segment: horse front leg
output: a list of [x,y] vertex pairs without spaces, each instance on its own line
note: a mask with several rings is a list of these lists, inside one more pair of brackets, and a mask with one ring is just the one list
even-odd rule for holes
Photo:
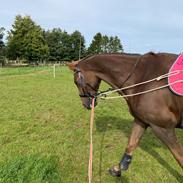
[[154,125],[151,125],[152,129],[155,134],[163,143],[167,145],[174,157],[182,168],[183,170],[183,148],[180,144],[175,133],[175,129],[173,128],[168,129],[159,127]]
[[135,120],[132,129],[131,134],[128,141],[128,144],[125,151],[124,155],[123,155],[121,160],[118,166],[113,166],[113,167],[109,169],[109,173],[114,176],[119,176],[121,175],[121,171],[126,171],[128,169],[130,162],[131,164],[132,156],[134,151],[137,147],[144,132],[147,127],[148,126],[142,123],[137,120]]

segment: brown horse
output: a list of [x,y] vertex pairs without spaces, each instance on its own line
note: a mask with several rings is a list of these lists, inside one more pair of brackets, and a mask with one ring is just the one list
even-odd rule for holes
[[[132,54],[107,54],[95,55],[84,59],[79,62],[75,62],[67,65],[74,71],[74,81],[79,91],[82,102],[87,109],[91,109],[91,98],[98,95],[97,94],[101,80],[102,80],[111,85],[113,89],[129,86],[134,84],[152,79],[164,74],[168,73],[171,66],[178,56],[174,54],[162,53],[155,54],[151,52],[144,55]],[[167,87],[163,89],[132,97],[126,97],[125,99],[134,118],[133,128],[124,154],[118,166],[113,166],[110,170],[111,175],[119,176],[122,170],[127,170],[132,158],[132,154],[137,147],[142,136],[147,127],[151,127],[156,136],[161,139],[162,142],[165,143],[181,167],[183,168],[183,149],[179,143],[175,133],[175,128],[182,128],[183,101],[183,97],[176,95]],[[122,95],[132,94],[155,88],[167,84],[167,79],[156,81],[118,92]]]

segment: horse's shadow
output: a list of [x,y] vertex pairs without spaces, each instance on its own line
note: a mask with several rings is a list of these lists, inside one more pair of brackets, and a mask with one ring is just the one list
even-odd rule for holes
[[[162,146],[162,145],[152,133],[148,130],[145,134],[144,137],[147,137],[148,135],[148,138],[143,138],[140,143],[140,148],[142,149],[149,154],[167,169],[173,177],[174,176],[179,182],[183,182],[183,175],[182,175],[176,170],[165,160],[154,150],[154,147],[157,146],[163,148],[165,148],[165,146]],[[130,135],[132,124],[130,120],[120,118],[107,116],[103,116],[103,117],[100,116],[96,118],[96,128],[99,132],[103,133],[101,143],[101,149],[103,146],[103,142],[106,130],[121,130],[123,134],[124,134],[128,137]],[[101,176],[101,172],[102,156],[102,148],[101,150],[99,170],[99,176]],[[116,182],[122,182],[127,183],[129,182],[127,178],[128,177],[124,177],[123,181],[121,181],[118,179],[117,178]],[[148,141],[147,140],[152,143],[148,143],[144,141]]]

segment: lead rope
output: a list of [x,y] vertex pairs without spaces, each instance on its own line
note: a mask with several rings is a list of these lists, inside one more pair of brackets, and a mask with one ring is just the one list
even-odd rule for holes
[[93,130],[94,114],[94,110],[95,98],[92,98],[92,105],[90,119],[90,145],[89,158],[88,173],[89,183],[92,183],[92,168],[93,152],[93,137],[92,139],[93,134]]
[[173,76],[178,74],[182,72],[183,72],[183,70],[175,70],[177,71],[173,71],[169,73],[162,75],[156,78],[139,83],[125,87],[116,89],[109,91],[103,92],[98,95],[99,98],[104,99],[111,99],[120,98],[131,97],[147,93],[158,90],[162,89],[175,84],[178,83],[183,82],[183,80],[180,80],[158,87],[144,91],[132,94],[119,96],[109,97],[106,96],[109,95],[115,92],[116,92],[128,89],[133,88],[137,86],[142,85],[155,81],[159,81],[168,77],[169,76]]

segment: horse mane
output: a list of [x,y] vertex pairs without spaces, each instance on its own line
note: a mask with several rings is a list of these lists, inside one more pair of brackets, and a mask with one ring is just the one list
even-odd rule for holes
[[97,55],[98,54],[90,54],[85,57],[77,61],[79,61],[80,62],[85,60],[89,58]]
[[143,55],[146,56],[150,56],[157,57],[161,56],[159,57],[164,56],[169,56],[167,55],[172,56],[177,56],[175,55],[179,56],[177,54],[173,53],[159,52],[157,53],[150,51],[151,52],[147,52],[147,53]]
[[83,58],[77,61],[81,62],[87,60],[89,58],[90,58],[100,55],[100,56],[111,55],[120,55],[118,56],[122,55],[120,56],[124,55],[129,56],[141,56],[141,54],[135,53],[127,53],[124,52],[120,53],[104,53],[94,54],[90,54]]
[[154,56],[157,55],[157,54],[152,51],[151,51],[147,53],[146,54]]
[[[91,58],[97,56],[104,56],[109,55],[107,56],[114,55],[119,56],[117,55],[121,56],[119,55],[124,56],[144,56],[142,55],[146,56],[150,55],[151,56],[166,55],[168,54],[166,53],[161,53],[163,52],[156,53],[152,51],[146,53],[145,54],[133,53],[128,53],[124,52],[120,53],[104,53],[94,54],[90,54],[83,58],[77,61],[81,62],[87,60],[89,58]],[[173,54],[171,55],[176,55],[174,54]]]
[[127,53],[123,52],[125,53],[121,53],[121,55],[125,55],[134,56],[141,56],[141,54],[137,53]]

